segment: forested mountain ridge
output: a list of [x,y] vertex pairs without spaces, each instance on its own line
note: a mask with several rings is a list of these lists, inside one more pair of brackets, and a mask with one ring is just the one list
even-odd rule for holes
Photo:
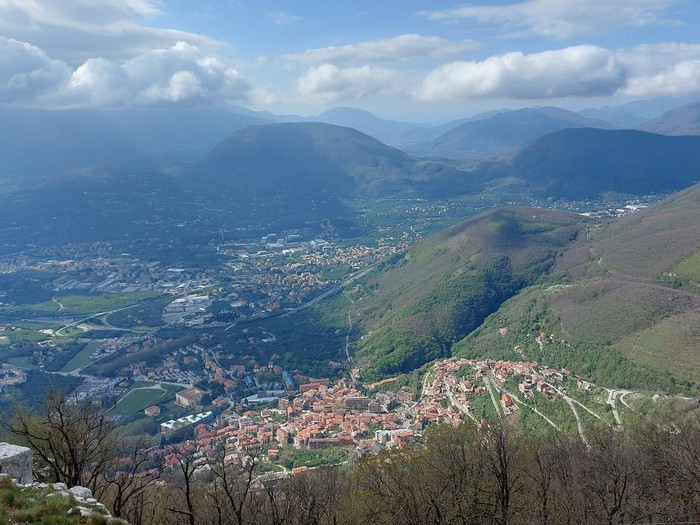
[[454,196],[471,190],[467,174],[449,165],[415,158],[354,129],[317,122],[299,122],[248,127],[233,134],[216,146],[198,169],[206,175],[235,177],[241,186],[262,184],[271,186],[292,185],[331,191],[338,196],[348,196],[352,193],[371,196],[390,195],[410,195],[432,197]]
[[475,329],[506,300],[537,280],[551,269],[561,251],[576,241],[584,228],[579,216],[547,210],[536,210],[525,208],[506,208],[492,211],[461,223],[428,239],[411,250],[368,285],[370,292],[362,307],[362,316],[370,334],[359,343],[359,354],[374,371],[381,374],[409,371],[434,358],[450,355],[451,345]]
[[447,131],[442,135],[429,142],[408,147],[409,152],[430,157],[444,157],[454,159],[475,158],[487,158],[506,153],[546,134],[569,128],[585,127],[605,129],[612,129],[616,127],[598,118],[587,118],[573,112],[554,107],[537,107],[501,112],[487,118],[465,122]]
[[502,184],[519,188],[543,196],[568,199],[596,198],[607,192],[639,194],[682,190],[700,180],[700,138],[692,136],[674,137],[631,130],[606,130],[590,128],[571,128],[545,135],[531,142],[502,159],[482,162],[469,172],[480,182],[493,185]]
[[[700,345],[699,255],[700,251],[700,187],[696,186],[649,208],[609,223],[544,210],[507,208],[489,212],[431,237],[408,252],[368,284],[369,291],[362,310],[366,334],[358,344],[358,357],[379,375],[406,372],[430,360],[455,353],[471,357],[487,356],[542,361],[574,369],[604,384],[667,389],[700,381],[696,350]],[[540,330],[554,335],[555,346],[543,347],[535,340]],[[551,353],[540,353],[550,347]]]

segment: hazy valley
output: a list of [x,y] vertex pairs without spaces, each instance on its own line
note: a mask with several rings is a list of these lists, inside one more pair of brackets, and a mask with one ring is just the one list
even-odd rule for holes
[[[39,405],[49,387],[59,387],[83,399],[105,399],[109,417],[125,435],[144,436],[173,463],[178,442],[194,443],[201,451],[219,434],[241,454],[259,454],[261,467],[276,480],[326,464],[343,463],[422,440],[428,425],[503,420],[540,437],[552,431],[590,446],[602,432],[623,433],[647,416],[695,421],[700,378],[696,349],[700,348],[700,235],[699,136],[648,131],[678,118],[670,114],[632,130],[553,108],[533,108],[456,122],[429,142],[401,142],[430,134],[429,126],[401,125],[344,109],[319,115],[336,123],[274,121],[271,115],[218,114],[208,133],[231,129],[204,148],[205,135],[186,152],[181,145],[212,117],[192,112],[190,128],[140,142],[143,157],[112,136],[82,147],[114,154],[101,157],[102,166],[61,144],[61,159],[33,163],[31,178],[18,176],[27,168],[8,157],[0,200],[0,346],[3,380],[2,410]],[[394,143],[393,147],[348,126],[345,119],[352,119]],[[143,114],[150,124],[137,126],[145,134],[165,124]],[[78,119],[71,112],[53,119]]]

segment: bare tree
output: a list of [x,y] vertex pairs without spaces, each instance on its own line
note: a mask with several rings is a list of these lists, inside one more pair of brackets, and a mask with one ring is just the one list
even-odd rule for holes
[[512,522],[517,513],[523,509],[524,504],[516,499],[524,490],[525,484],[524,476],[525,468],[523,458],[523,450],[524,440],[521,434],[504,422],[493,422],[482,425],[477,441],[478,445],[484,450],[487,461],[488,469],[487,473],[494,483],[493,492],[493,508],[492,517],[494,521],[500,525],[507,525]]
[[166,457],[170,461],[178,476],[178,480],[171,480],[171,486],[179,491],[184,498],[184,509],[173,506],[168,507],[166,510],[177,515],[186,517],[188,525],[196,525],[195,486],[195,475],[198,469],[202,464],[202,454],[197,443],[190,441],[171,446]]
[[133,514],[144,501],[140,495],[160,479],[163,471],[163,460],[161,451],[153,449],[150,438],[143,436],[130,439],[125,439],[117,443],[117,450],[114,461],[104,473],[101,481],[95,493],[98,498],[105,498],[111,501],[112,512],[115,517],[128,517],[129,513]]
[[54,481],[64,483],[70,487],[80,485],[95,490],[104,473],[115,455],[116,448],[111,425],[104,406],[90,401],[67,396],[65,392],[52,389],[47,393],[41,408],[38,412],[30,412],[23,404],[16,407],[14,415],[7,424],[10,431],[25,441],[50,470]]
[[259,510],[257,492],[262,492],[262,486],[258,477],[260,469],[260,457],[256,454],[227,454],[223,443],[219,443],[207,463],[209,469],[215,481],[213,487],[216,492],[216,499],[225,501],[226,509],[232,513],[234,518],[233,523],[240,525],[253,521]]

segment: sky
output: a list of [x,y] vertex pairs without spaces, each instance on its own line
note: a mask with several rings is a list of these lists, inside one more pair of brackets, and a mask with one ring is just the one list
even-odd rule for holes
[[235,106],[281,114],[313,115],[335,106],[363,108],[388,119],[428,121],[462,117],[493,109],[551,105],[575,109],[615,105],[637,99],[700,93],[700,0],[529,0],[511,1],[475,0],[465,3],[442,0],[217,0],[0,0],[0,105],[54,109],[163,106]]

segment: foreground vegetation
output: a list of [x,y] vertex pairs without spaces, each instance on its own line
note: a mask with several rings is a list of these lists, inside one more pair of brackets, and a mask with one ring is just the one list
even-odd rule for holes
[[[622,430],[594,424],[586,427],[587,443],[553,430],[537,435],[508,423],[485,420],[429,428],[421,441],[364,458],[351,458],[340,464],[295,472],[268,472],[262,452],[238,453],[215,441],[205,444],[189,441],[157,449],[145,441],[119,438],[101,409],[85,403],[72,404],[61,393],[52,393],[46,400],[43,413],[29,414],[20,409],[7,427],[34,449],[38,472],[45,472],[49,481],[86,485],[117,515],[135,525],[176,524],[417,524],[447,524],[682,523],[697,522],[700,518],[700,426],[695,409],[689,405],[672,418],[641,419]],[[4,486],[4,509],[16,509],[23,495]],[[64,523],[55,521],[10,518],[6,510],[0,516],[7,523]]]
[[0,478],[0,525],[21,524],[52,525],[125,525],[124,521],[97,514],[87,517],[81,515],[78,507],[78,503],[72,495],[56,492],[51,487],[45,488],[38,488],[17,486],[8,476]]

